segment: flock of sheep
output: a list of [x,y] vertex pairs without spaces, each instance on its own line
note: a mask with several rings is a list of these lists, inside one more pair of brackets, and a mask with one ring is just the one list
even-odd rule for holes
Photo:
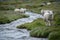
[[[45,22],[46,26],[52,26],[53,16],[53,11],[51,10],[45,10],[43,9],[40,11],[42,15],[44,18],[43,19]],[[21,8],[19,9],[17,8],[13,10],[16,12],[24,13],[28,10],[25,8]],[[49,5],[52,3],[47,3]]]

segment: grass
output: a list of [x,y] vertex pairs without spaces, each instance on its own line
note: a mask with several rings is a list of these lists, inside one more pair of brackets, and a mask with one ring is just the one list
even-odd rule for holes
[[60,31],[54,31],[56,32],[51,32],[49,35],[49,40],[60,40]]
[[13,12],[15,11],[0,11],[0,24],[9,23],[12,21],[22,18],[25,18],[29,16],[24,14]]
[[24,24],[16,27],[19,28],[25,28],[29,30],[35,29],[37,27],[44,26],[45,23],[44,23],[42,19],[39,18],[33,21],[34,22]]
[[35,37],[44,38],[48,38],[49,34],[52,32],[56,31],[60,31],[59,26],[58,28],[56,27],[39,27],[35,29],[34,29],[30,32],[31,36]]
[[[22,1],[21,0],[16,2],[16,1],[11,2],[9,1],[9,2],[0,2],[0,4],[1,6],[0,6],[0,10],[12,10],[15,9],[17,7],[17,8],[25,7],[25,8],[29,9],[31,11],[35,12],[35,13],[40,13],[40,11],[41,9],[49,9],[54,11],[54,26],[51,27],[46,27],[44,21],[42,19],[38,19],[33,21],[32,23],[27,23],[19,26],[17,26],[17,28],[26,28],[26,29],[31,30],[30,35],[34,37],[42,37],[45,38],[48,37],[49,40],[60,40],[60,2],[52,2],[56,0],[37,0],[35,1],[36,0]],[[5,12],[3,14],[0,12],[1,15],[0,15],[0,23],[6,23],[6,22],[9,22],[26,16],[25,15],[22,15],[18,13],[18,14],[17,14],[13,12],[11,13],[11,11],[7,13]],[[53,3],[50,5],[41,6],[41,4],[42,2],[49,2],[49,1]],[[23,2],[25,2],[23,3]],[[5,5],[3,6],[3,5]],[[6,6],[6,5],[8,5]],[[7,8],[6,7],[7,7]],[[20,15],[21,15],[21,16]]]
[[[32,30],[30,34],[31,34],[31,36],[35,37],[39,37],[42,38],[40,37],[47,38],[45,37],[49,38],[49,40],[58,40],[56,39],[60,40],[60,34],[59,36],[60,32],[59,33],[60,29],[60,12],[59,11],[56,11],[55,15],[54,13],[54,26],[48,27],[39,27],[35,29]],[[59,32],[57,33],[54,32]],[[53,37],[54,35],[55,37]],[[52,34],[52,32],[53,32],[53,33]],[[50,35],[50,33],[51,33],[51,34]],[[55,35],[56,35],[57,36],[55,36]],[[50,37],[48,37],[48,36],[49,36]],[[59,38],[56,38],[57,37]]]
[[[34,21],[32,23],[23,24],[23,25],[17,27],[17,28],[25,28],[31,30],[30,35],[34,37],[45,38],[47,37],[49,40],[60,40],[60,32],[59,31],[60,31],[60,5],[59,6],[60,2],[57,3],[57,2],[52,3],[51,5],[45,5],[45,6],[41,7],[38,5],[37,7],[36,5],[33,5],[30,7],[31,9],[30,10],[37,13],[40,13],[39,11],[40,11],[41,9],[49,9],[54,11],[54,26],[48,27],[45,26],[44,22],[41,19],[38,19]],[[39,20],[39,21],[38,20]],[[36,22],[36,23],[35,23]],[[40,23],[39,23],[40,22]],[[43,24],[42,23],[43,23]],[[42,24],[42,25],[41,24]],[[56,35],[56,36],[55,36]]]
[[[40,10],[46,6],[42,7],[41,8],[41,3],[44,2],[55,1],[53,0],[35,0],[37,1],[33,0],[24,1],[22,0],[12,0],[14,1],[10,1],[0,2],[1,8],[0,6],[1,9],[0,10],[12,10],[16,8],[16,7],[19,8],[24,7],[30,10],[31,11],[38,13],[40,13]],[[3,7],[1,6],[4,5]],[[9,6],[6,6],[7,5]],[[7,8],[6,9],[6,7],[7,7]]]
[[0,2],[0,4],[18,4],[23,2],[26,3],[39,3],[44,2],[53,1],[55,0],[35,0],[37,1],[33,0],[7,0],[9,1],[4,1]]
[[54,19],[55,23],[55,26],[60,26],[60,12],[57,12],[55,15]]
[[[22,29],[24,28],[29,30],[31,30],[30,35],[34,37],[39,37],[39,38],[47,38],[49,36],[51,32],[57,32],[60,31],[60,27],[59,26],[46,27],[44,21],[42,19],[37,19],[37,20],[35,20],[32,23],[27,23],[22,25],[23,25],[17,26],[17,28],[22,28]],[[56,16],[54,20],[56,19]],[[57,19],[58,21],[59,19]],[[55,14],[56,15],[56,14]],[[58,15],[58,14],[57,15]],[[58,17],[57,17],[58,18]],[[58,22],[57,23],[58,23]]]

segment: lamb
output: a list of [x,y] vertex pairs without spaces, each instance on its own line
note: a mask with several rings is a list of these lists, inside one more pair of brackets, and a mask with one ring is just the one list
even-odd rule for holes
[[53,16],[53,11],[51,10],[43,10],[42,8],[41,12],[44,18],[43,18],[45,22],[46,26],[52,26]]

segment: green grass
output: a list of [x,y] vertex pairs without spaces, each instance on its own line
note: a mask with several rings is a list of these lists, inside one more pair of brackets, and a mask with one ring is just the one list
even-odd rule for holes
[[[60,40],[60,32],[59,32],[60,31],[60,2],[52,2],[52,1],[54,1],[54,0],[36,0],[36,1],[35,0],[23,1],[23,2],[20,0],[19,1],[13,1],[13,2],[11,2],[9,1],[9,2],[0,2],[0,4],[1,6],[0,6],[0,10],[14,10],[15,8],[20,8],[23,7],[23,8],[26,8],[29,9],[31,11],[36,13],[40,13],[41,9],[49,9],[54,11],[54,26],[51,27],[46,27],[44,21],[42,19],[38,19],[33,21],[32,23],[27,23],[22,25],[23,25],[17,26],[17,28],[25,28],[25,29],[31,30],[30,35],[34,37],[44,37],[45,38],[48,37],[49,40]],[[7,13],[6,12],[3,12],[2,13],[0,12],[0,23],[7,23],[7,22],[10,22],[23,17],[25,17],[25,15],[22,15],[18,13],[17,14],[13,12],[10,11],[10,12],[7,12]],[[42,2],[49,2],[49,1],[53,3],[50,5],[41,6],[41,4]],[[4,6],[2,6],[3,4]],[[6,5],[8,5],[6,6]],[[6,8],[6,7],[8,7]],[[21,15],[21,16],[20,15]]]
[[[60,34],[59,30],[60,31],[60,12],[58,11],[54,14],[54,26],[51,26],[51,27],[46,27],[44,26],[44,27],[38,27],[38,28],[32,30],[30,34],[31,34],[31,36],[33,36],[33,37],[44,37],[44,38],[46,37],[49,38],[49,40],[57,40],[57,38],[56,37],[58,37],[58,40],[60,40],[60,35],[59,34]],[[54,32],[54,33],[50,34],[51,32]],[[55,34],[55,32],[58,32],[57,34]],[[52,37],[52,36],[55,36],[55,37]],[[56,35],[56,36],[55,35]],[[59,35],[59,36],[58,36]],[[49,36],[49,37],[48,37]]]
[[[40,10],[43,9],[49,9],[54,11],[54,26],[48,27],[46,27],[44,23],[41,19],[37,19],[37,20],[32,22],[32,23],[23,24],[23,25],[16,27],[19,28],[23,28],[30,29],[31,30],[30,35],[34,37],[44,38],[48,38],[50,40],[60,40],[60,31],[59,33],[60,29],[60,4],[59,6],[60,2],[57,3],[55,2],[50,5],[48,5],[41,7],[38,5],[34,5],[30,6],[30,10],[37,13],[40,13]],[[40,24],[43,23],[42,25]],[[38,22],[38,20],[39,20],[39,21]],[[35,22],[36,22],[36,23],[35,24]],[[40,22],[40,23],[39,24],[39,22]]]
[[58,28],[56,27],[39,27],[35,29],[33,29],[30,33],[30,35],[34,37],[45,38],[47,38],[51,32],[58,31],[60,31],[59,26]]
[[[54,34],[56,32],[60,31],[60,2],[53,2],[51,5],[45,5],[45,6],[43,6],[42,7],[39,5],[40,3],[37,4],[34,4],[31,6],[30,5],[27,8],[29,8],[32,11],[37,13],[40,13],[40,11],[41,9],[49,9],[54,11],[54,26],[48,27],[45,26],[44,21],[40,19],[38,19],[34,21],[32,23],[23,24],[23,25],[17,27],[17,28],[25,28],[31,30],[30,35],[34,37],[42,37],[42,38],[46,38],[46,37],[49,38],[49,40],[51,39],[51,40],[55,40],[55,39],[57,40],[56,37],[58,37],[58,40],[60,40],[60,36],[59,33],[56,34]],[[55,37],[52,37],[52,36],[55,36]],[[53,34],[52,32],[54,32]],[[50,34],[51,32],[52,34]],[[50,36],[48,37],[48,36]],[[53,35],[54,34],[54,35]],[[56,36],[55,36],[56,35]],[[59,36],[58,35],[59,35]]]
[[[0,10],[12,10],[16,8],[16,7],[19,8],[24,7],[30,10],[31,11],[38,13],[40,13],[40,10],[46,6],[42,7],[41,8],[41,3],[44,2],[55,1],[53,0],[35,0],[37,1],[33,0],[24,1],[20,0],[12,0],[14,1],[9,0],[11,1],[1,2],[0,3],[1,6],[4,5],[9,5],[7,6],[6,6],[0,7],[1,9]],[[9,7],[10,6],[12,7]],[[6,9],[6,7],[7,7],[7,8]]]
[[39,3],[44,2],[53,1],[55,0],[35,0],[37,1],[33,0],[8,0],[10,1],[6,1],[0,2],[0,4],[15,4],[24,3],[22,2],[27,3]]
[[29,30],[31,30],[41,26],[45,26],[45,24],[43,20],[38,18],[39,19],[34,20],[33,22],[24,24],[19,26],[16,27],[18,28],[25,28]]
[[60,12],[57,12],[54,17],[55,25],[56,26],[60,26]]
[[0,24],[9,23],[12,21],[22,18],[24,18],[28,17],[28,15],[22,14],[18,12],[17,13],[13,11],[9,10],[11,11],[0,11]]
[[60,31],[54,31],[56,32],[52,32],[50,33],[48,38],[50,39],[48,40],[60,40]]

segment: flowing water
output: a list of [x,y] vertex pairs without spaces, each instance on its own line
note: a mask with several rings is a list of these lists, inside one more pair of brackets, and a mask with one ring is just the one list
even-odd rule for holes
[[30,23],[34,21],[35,19],[39,18],[43,18],[42,15],[30,12],[25,12],[26,15],[30,15],[28,16],[30,17],[26,18],[19,19],[10,23],[6,24],[0,24],[0,40],[49,40],[46,38],[36,38],[30,37],[29,31],[25,29],[17,29],[16,26],[21,25],[25,23],[29,23],[28,22]]

